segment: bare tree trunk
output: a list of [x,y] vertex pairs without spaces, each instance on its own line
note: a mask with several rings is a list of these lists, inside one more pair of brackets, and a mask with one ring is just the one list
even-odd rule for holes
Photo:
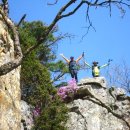
[[[4,75],[0,76],[0,130],[20,130],[21,117],[20,106],[20,92],[20,66],[15,69],[14,69],[8,73]],[[12,61],[17,57],[15,57],[14,48],[14,42],[11,38],[8,32],[8,28],[5,23],[2,19],[1,17],[0,19],[0,66],[1,66]]]

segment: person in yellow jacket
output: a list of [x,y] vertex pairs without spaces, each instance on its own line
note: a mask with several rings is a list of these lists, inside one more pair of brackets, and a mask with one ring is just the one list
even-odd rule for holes
[[109,65],[110,63],[109,61],[108,63],[101,66],[98,66],[98,62],[94,61],[92,66],[90,66],[86,61],[85,63],[88,67],[92,69],[92,76],[95,77],[99,77],[100,75],[100,69],[105,67]]

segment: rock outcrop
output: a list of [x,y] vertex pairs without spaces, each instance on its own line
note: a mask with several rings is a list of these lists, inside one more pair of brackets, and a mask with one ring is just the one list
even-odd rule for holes
[[32,106],[31,106],[24,101],[22,99],[21,104],[21,130],[26,130],[24,129],[29,130],[31,130],[34,124],[33,119],[33,114],[32,110],[33,110]]
[[74,96],[72,101],[68,103],[67,104],[68,107],[70,111],[69,114],[69,119],[67,122],[67,130],[130,130],[130,97],[126,96],[124,90],[119,88],[107,88],[106,82],[104,78],[102,77],[98,77],[100,78],[90,78],[84,79],[78,84],[79,88],[77,92]]
[[[2,76],[0,76],[0,130],[20,130],[21,119],[20,104],[21,97],[20,86],[20,67],[17,68]],[[1,14],[0,17],[0,66],[1,66],[9,62],[13,61],[15,57],[14,54],[14,43],[9,34],[7,25],[6,24],[1,17]]]

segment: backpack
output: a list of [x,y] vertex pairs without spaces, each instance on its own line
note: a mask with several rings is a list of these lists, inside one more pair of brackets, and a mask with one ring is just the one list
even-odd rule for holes
[[92,75],[95,76],[99,76],[100,74],[100,66],[92,66]]
[[69,64],[69,70],[78,70],[78,67],[76,61],[70,61]]

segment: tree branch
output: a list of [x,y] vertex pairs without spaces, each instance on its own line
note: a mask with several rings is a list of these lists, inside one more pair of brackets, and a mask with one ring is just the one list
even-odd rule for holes
[[26,16],[26,14],[24,14],[17,25],[18,28],[24,20]]
[[68,16],[72,15],[83,5],[84,1],[82,1],[75,7],[77,8],[72,9],[74,10],[66,14],[60,16],[60,18],[68,17]]
[[51,43],[44,46],[45,47],[49,47],[53,45],[57,42],[65,38],[69,38],[70,39],[74,36],[72,35],[71,35],[67,33],[63,35],[61,34],[52,42]]
[[58,0],[54,0],[56,1],[53,3],[46,3],[49,5],[53,5],[57,4]]
[[[116,3],[120,4],[130,7],[130,4],[126,3],[128,2],[124,2],[121,0],[120,1],[114,0],[108,1],[106,0],[102,2],[99,2],[99,0],[97,0],[94,2],[93,3],[86,0],[81,0],[81,2],[70,12],[66,14],[63,14],[66,10],[68,8],[73,4],[76,3],[77,0],[69,0],[69,2],[65,5],[62,7],[61,8],[52,22],[48,27],[46,31],[44,36],[43,37],[43,41],[46,41],[48,35],[54,27],[59,20],[65,17],[67,17],[73,15],[83,4],[87,4],[90,8],[90,6],[94,6],[98,7],[97,6],[101,7],[105,5],[110,6],[110,2],[112,4],[118,4]],[[37,44],[29,48],[25,54],[25,56],[29,54],[32,50],[38,47],[41,43],[39,41]],[[90,27],[93,27],[94,31],[95,29],[92,25],[92,21],[91,23],[89,18],[89,22],[90,26],[88,27],[88,31]]]
[[53,81],[50,82],[53,83],[54,83],[54,82],[59,80],[59,79],[65,75],[66,74],[61,72],[57,77],[54,77]]
[[6,74],[12,70],[20,65],[23,57],[22,52],[20,45],[18,31],[17,31],[15,26],[13,22],[5,15],[1,7],[0,8],[0,14],[1,14],[4,21],[9,27],[11,30],[13,34],[14,42],[13,40],[14,44],[14,56],[15,56],[13,61],[11,61],[2,65],[0,68],[0,76]]
[[[76,0],[70,0],[66,5],[61,8],[54,19],[50,25],[50,27],[49,25],[47,29],[46,30],[45,35],[44,35],[42,40],[44,41],[42,42],[45,42],[49,34],[56,24],[61,18],[61,14],[71,5],[74,3],[75,3]],[[41,44],[43,43],[39,42],[37,44],[27,49],[28,50],[24,53],[24,57],[26,57],[31,51],[35,49]]]

